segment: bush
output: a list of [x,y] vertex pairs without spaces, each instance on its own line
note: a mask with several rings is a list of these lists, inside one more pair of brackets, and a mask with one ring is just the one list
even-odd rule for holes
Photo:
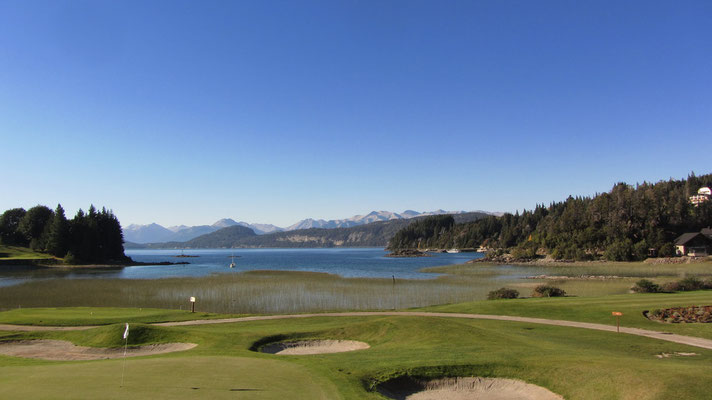
[[678,282],[678,287],[679,285],[678,291],[691,291],[702,290],[704,286],[703,282],[699,279],[695,277],[688,277]]
[[678,282],[673,281],[664,284],[660,287],[662,292],[670,293],[675,292],[680,290],[680,286]]
[[607,247],[604,254],[606,259],[610,261],[630,261],[633,257],[633,248],[632,243],[628,238],[623,240],[615,241]]
[[503,287],[499,289],[489,292],[488,296],[488,300],[503,299],[515,299],[519,297],[519,292],[516,290]]
[[675,248],[673,244],[668,242],[668,243],[663,244],[660,248],[657,254],[661,257],[672,257],[676,255]]
[[634,292],[639,293],[657,293],[661,290],[660,286],[647,279],[641,279],[631,288]]
[[544,285],[540,285],[535,288],[532,294],[532,297],[562,297],[566,295],[565,291],[559,288],[552,286]]
[[74,255],[71,251],[68,251],[64,258],[64,264],[71,265],[76,265],[80,263],[80,262]]

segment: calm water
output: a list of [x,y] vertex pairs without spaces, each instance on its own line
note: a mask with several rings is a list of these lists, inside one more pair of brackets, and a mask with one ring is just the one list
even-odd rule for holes
[[[363,277],[413,279],[429,279],[438,275],[419,272],[422,268],[441,265],[460,264],[472,259],[482,257],[481,253],[436,253],[431,257],[407,258],[397,258],[383,257],[388,253],[381,248],[342,248],[336,249],[224,249],[186,250],[184,254],[198,257],[180,258],[174,257],[181,254],[181,250],[127,250],[126,254],[136,261],[145,262],[155,262],[168,261],[173,262],[186,261],[190,263],[186,265],[152,266],[140,266],[103,269],[60,270],[50,269],[14,268],[8,271],[0,271],[0,286],[15,285],[29,280],[44,279],[106,278],[125,279],[153,279],[171,277],[197,277],[215,274],[226,274],[252,270],[275,270],[324,272],[347,277]],[[234,254],[236,267],[231,269],[229,265]]]

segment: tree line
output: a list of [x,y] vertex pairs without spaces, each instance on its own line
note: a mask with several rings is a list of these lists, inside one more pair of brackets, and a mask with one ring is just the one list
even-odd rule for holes
[[509,251],[517,258],[532,258],[547,254],[557,259],[586,260],[601,258],[618,261],[642,260],[648,256],[651,248],[660,256],[672,256],[675,252],[673,241],[681,234],[687,232],[697,232],[706,227],[712,226],[712,200],[695,206],[690,203],[689,197],[696,194],[699,187],[712,186],[712,174],[697,176],[692,173],[685,179],[638,184],[634,186],[619,182],[608,192],[589,197],[569,197],[563,201],[552,203],[548,206],[538,205],[533,209],[497,217],[491,216],[474,222],[457,224],[443,216],[435,217],[415,223],[398,232],[389,243],[390,249],[415,248],[475,248],[483,246],[495,249],[500,253]]
[[26,210],[22,208],[16,208],[5,211],[0,217],[0,243],[4,245],[27,247],[40,252],[45,252],[57,257],[64,258],[66,263],[87,263],[122,262],[128,260],[124,253],[122,228],[117,218],[112,211],[103,208],[99,212],[92,204],[86,213],[80,209],[71,221],[66,218],[64,210],[60,203],[54,211],[45,206],[39,205]]

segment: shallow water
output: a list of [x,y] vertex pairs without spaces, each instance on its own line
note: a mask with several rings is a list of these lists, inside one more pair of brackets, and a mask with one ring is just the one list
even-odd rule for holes
[[[0,286],[8,286],[39,279],[65,279],[88,278],[121,279],[152,279],[172,277],[199,277],[214,274],[228,274],[256,270],[303,271],[332,273],[344,277],[390,278],[394,277],[398,279],[429,279],[438,276],[438,274],[420,272],[420,269],[435,266],[461,264],[469,260],[482,257],[482,253],[433,253],[432,257],[398,258],[384,257],[388,252],[380,248],[331,248],[329,249],[222,249],[178,250],[127,250],[126,255],[140,262],[189,262],[185,265],[157,265],[109,268],[55,269],[42,269],[22,267],[8,268],[0,272]],[[228,268],[234,255],[235,268]],[[195,257],[175,257],[184,253]]]

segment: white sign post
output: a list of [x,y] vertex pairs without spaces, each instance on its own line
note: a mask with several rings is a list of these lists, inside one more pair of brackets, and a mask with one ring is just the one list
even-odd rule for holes
[[194,313],[195,311],[195,306],[196,298],[194,297],[190,297],[190,301],[192,305],[192,311],[190,312]]

